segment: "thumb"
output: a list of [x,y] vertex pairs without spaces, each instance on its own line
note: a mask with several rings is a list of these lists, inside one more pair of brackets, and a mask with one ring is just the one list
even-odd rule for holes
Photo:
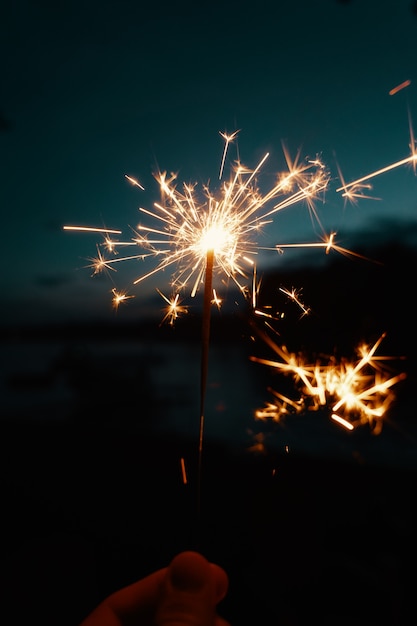
[[183,552],[175,557],[168,568],[166,576],[162,586],[162,593],[155,619],[156,626],[213,626],[216,622],[216,605],[225,595],[227,588],[227,575],[217,566],[211,565],[203,556],[195,552]]

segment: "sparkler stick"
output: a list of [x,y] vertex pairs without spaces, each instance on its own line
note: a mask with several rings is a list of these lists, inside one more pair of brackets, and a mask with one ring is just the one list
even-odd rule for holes
[[198,459],[198,512],[200,511],[201,493],[201,483],[202,461],[204,431],[205,411],[205,402],[207,382],[210,328],[211,314],[212,279],[213,273],[214,251],[212,248],[207,251],[206,262],[204,294],[202,324],[201,369],[200,398],[200,415],[199,436]]

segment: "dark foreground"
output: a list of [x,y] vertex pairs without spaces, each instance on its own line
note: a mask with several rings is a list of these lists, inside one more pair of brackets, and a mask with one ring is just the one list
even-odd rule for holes
[[[196,549],[225,568],[230,578],[230,592],[220,611],[234,625],[328,625],[399,626],[416,624],[415,577],[416,547],[416,472],[283,455],[241,452],[211,443],[204,448],[200,490],[197,486],[197,444],[173,437],[70,424],[37,423],[32,425],[2,423],[0,443],[2,511],[1,557],[2,621],[6,625],[40,623],[44,625],[75,626],[108,594],[163,566],[180,550]],[[179,459],[185,460],[188,483],[184,483]]]

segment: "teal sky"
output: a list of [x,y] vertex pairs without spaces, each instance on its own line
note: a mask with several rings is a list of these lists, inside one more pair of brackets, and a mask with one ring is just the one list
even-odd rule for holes
[[[110,291],[113,284],[103,277],[91,278],[86,259],[96,255],[97,237],[62,232],[62,224],[77,223],[121,228],[126,236],[139,220],[138,206],[150,207],[160,196],[152,174],[157,168],[178,172],[180,181],[216,184],[223,146],[219,132],[240,129],[237,146],[242,163],[253,168],[267,151],[272,154],[258,182],[261,190],[267,190],[272,176],[285,168],[281,144],[284,140],[292,154],[320,155],[333,174],[325,205],[316,205],[326,231],[337,230],[342,244],[357,238],[376,242],[385,236],[415,239],[417,216],[417,178],[408,165],[372,179],[371,195],[382,200],[362,200],[355,206],[347,205],[335,190],[339,185],[338,164],[347,183],[410,155],[410,118],[417,125],[417,14],[412,0],[396,0],[265,2],[160,3],[148,9],[131,1],[83,2],[18,1],[2,9],[0,48],[3,62],[0,104],[0,198],[3,220],[2,320],[6,321],[60,321],[113,316]],[[313,229],[305,206],[286,210],[267,230],[271,244],[318,240],[319,232]],[[131,290],[146,312],[157,286],[167,293],[169,276],[165,275]],[[143,269],[138,265],[119,267],[113,281],[124,290]],[[136,176],[145,186],[145,192],[128,186],[124,174]],[[291,262],[290,250],[282,257],[271,257],[271,263]],[[391,97],[390,90],[407,80],[411,83]]]

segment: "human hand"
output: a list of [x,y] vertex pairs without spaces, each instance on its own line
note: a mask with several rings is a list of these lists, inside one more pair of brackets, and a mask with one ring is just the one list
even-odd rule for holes
[[228,626],[228,622],[216,614],[216,606],[225,597],[228,587],[228,577],[224,570],[217,565],[210,563],[201,555],[195,552],[182,552],[174,558],[168,567],[159,570],[141,580],[110,595],[82,622],[79,626]]

